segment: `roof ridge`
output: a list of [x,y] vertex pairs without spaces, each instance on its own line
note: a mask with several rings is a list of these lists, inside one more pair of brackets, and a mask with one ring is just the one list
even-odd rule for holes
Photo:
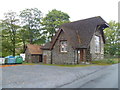
[[101,18],[101,16],[93,16],[95,17],[86,18],[74,21],[71,22],[73,22],[86,20],[96,18]]
[[93,17],[87,18],[74,21],[62,24],[61,26],[65,25],[63,24],[68,24],[77,22],[87,20],[95,18],[101,18],[103,20],[101,17],[102,16],[95,16]]

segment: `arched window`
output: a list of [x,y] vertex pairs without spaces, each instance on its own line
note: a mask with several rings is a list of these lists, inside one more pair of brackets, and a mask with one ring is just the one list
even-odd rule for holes
[[67,52],[67,41],[60,41],[60,52]]
[[99,36],[95,36],[95,53],[100,53],[100,37]]

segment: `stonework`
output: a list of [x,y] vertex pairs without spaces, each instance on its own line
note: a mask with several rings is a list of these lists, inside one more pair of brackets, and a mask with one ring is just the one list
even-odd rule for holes
[[[103,39],[99,31],[96,31],[92,38],[92,39],[90,43],[90,52],[92,60],[99,60],[104,58],[104,46]],[[95,35],[98,35],[100,38],[100,52],[98,53],[95,52]]]
[[42,61],[42,53],[41,55],[39,54],[30,54],[29,50],[27,49],[25,52],[25,62],[34,63],[41,63]]
[[69,42],[67,40],[67,52],[60,52],[60,41],[62,40],[66,40],[66,38],[63,32],[62,31],[56,42],[52,50],[52,63],[55,64],[74,64],[75,62],[75,50],[71,47]]
[[43,53],[43,63],[47,64],[51,64],[51,51],[49,50],[44,50]]

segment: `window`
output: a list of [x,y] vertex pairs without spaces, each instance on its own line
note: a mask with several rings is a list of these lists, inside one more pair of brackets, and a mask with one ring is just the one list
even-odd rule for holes
[[60,44],[60,52],[67,52],[67,41],[61,41]]
[[95,36],[95,51],[96,53],[100,53],[100,37],[99,36]]

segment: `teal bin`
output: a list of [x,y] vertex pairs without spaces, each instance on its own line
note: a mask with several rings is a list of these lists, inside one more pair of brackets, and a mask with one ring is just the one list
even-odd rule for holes
[[20,56],[15,56],[15,61],[16,59],[15,63],[18,64],[22,64],[23,60],[24,59]]
[[7,56],[6,58],[5,56],[5,64],[15,64],[15,57],[11,56]]

